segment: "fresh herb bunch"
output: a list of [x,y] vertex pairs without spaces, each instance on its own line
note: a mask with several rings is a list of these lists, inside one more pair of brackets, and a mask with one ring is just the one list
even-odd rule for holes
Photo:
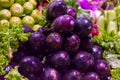
[[5,77],[6,80],[29,80],[27,78],[23,78],[19,72],[18,71],[18,66],[16,66],[16,67],[11,69],[7,75]]
[[120,78],[120,68],[116,68],[111,70],[112,80],[119,80]]
[[100,31],[102,32],[97,36],[94,36],[94,39],[95,43],[96,43],[103,47],[104,51],[104,53],[105,55],[110,54],[120,54],[120,36],[113,31],[109,32],[102,30],[104,31]]
[[2,28],[0,32],[0,75],[1,75],[5,74],[5,70],[4,72],[5,67],[9,64],[10,60],[10,54],[11,56],[13,52],[17,51],[18,48],[21,42],[24,42],[28,40],[29,34],[27,33],[26,35],[22,30],[22,25],[13,24],[15,25],[10,28],[10,29],[7,27]]

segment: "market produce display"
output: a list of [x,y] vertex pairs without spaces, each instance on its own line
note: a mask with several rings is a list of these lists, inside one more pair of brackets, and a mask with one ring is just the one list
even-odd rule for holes
[[[119,56],[120,51],[120,47],[119,22],[119,13],[120,7],[118,5],[120,1],[114,1],[111,6],[112,1],[100,0],[82,0],[42,0],[0,0],[0,58],[0,80],[120,80],[120,54]],[[116,65],[113,63],[118,63]]]

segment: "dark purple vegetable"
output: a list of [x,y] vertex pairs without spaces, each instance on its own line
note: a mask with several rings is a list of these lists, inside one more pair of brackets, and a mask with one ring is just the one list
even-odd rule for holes
[[46,38],[44,34],[39,32],[34,32],[32,33],[31,34],[29,40],[29,41],[31,45],[34,50],[37,50],[42,49],[40,50],[44,49],[45,44],[45,40]]
[[18,51],[13,54],[13,60],[12,58],[13,62],[18,63],[19,63],[19,61],[23,58],[27,56],[35,56],[38,52],[39,54],[37,55],[41,55],[42,53],[42,51],[38,50],[41,52],[36,51],[33,49],[34,45],[31,45],[29,41],[29,40],[21,44],[19,48],[18,47]]
[[69,56],[67,52],[63,51],[60,51],[56,53],[48,60],[50,65],[54,68],[56,68],[58,70],[63,70],[67,69],[70,64],[71,61]]
[[37,76],[33,74],[29,74],[28,76],[27,74],[27,78],[30,80],[37,80],[38,76]]
[[69,33],[73,31],[74,27],[75,20],[72,16],[68,15],[63,15],[58,17],[53,21],[53,24],[52,22],[51,26],[56,32],[65,33]]
[[0,76],[0,80],[5,80],[4,76]]
[[[5,71],[7,74],[10,70],[11,69],[15,67],[16,65],[16,64],[12,62],[10,63],[9,64],[5,69]],[[0,80],[1,80],[1,79],[0,78]]]
[[13,55],[13,57],[12,61],[18,64],[22,58],[23,58],[27,55],[26,54],[24,51],[24,48],[23,50],[15,52]]
[[52,68],[46,68],[42,74],[41,75],[40,80],[63,80],[60,78],[62,78],[57,70],[56,70]]
[[42,27],[41,29],[40,27],[37,31],[37,32],[41,32],[42,33],[46,36],[54,31],[50,28]]
[[82,77],[82,75],[79,71],[75,70],[71,70],[69,71],[65,74],[65,75],[63,80],[83,80]]
[[93,42],[93,38],[90,36],[82,38],[81,39],[80,46],[80,50],[90,52],[91,53],[92,52],[92,48],[94,43]]
[[18,71],[19,69],[19,71],[22,75],[27,76],[31,74],[36,74],[36,75],[40,74],[43,69],[43,67],[42,63],[39,59],[32,56],[28,56],[24,58],[20,61]]
[[107,62],[107,61],[100,59],[102,60],[99,60],[95,61],[94,68],[95,71],[101,76],[105,76],[109,75],[110,71],[110,67],[108,63]]
[[96,60],[103,58],[103,51],[101,47],[97,45],[94,45],[92,48],[92,53],[94,57],[95,61]]
[[80,44],[80,39],[76,34],[72,34],[71,36],[66,38],[64,42],[65,42],[64,45],[66,47],[64,47],[66,51],[71,52],[69,53],[73,54],[73,52],[77,52],[79,48]]
[[84,76],[84,80],[100,80],[100,78],[98,74],[94,72],[89,72]]
[[112,80],[112,79],[111,75],[107,75],[109,76],[103,76],[99,77],[102,79],[100,80]]
[[63,1],[55,1],[51,3],[48,7],[46,13],[46,17],[47,21],[48,21],[52,22],[53,20],[61,15],[63,15],[67,13],[67,7],[65,2]]
[[91,32],[93,28],[93,26],[92,21],[85,17],[81,17],[77,19],[75,23],[75,27],[74,32],[78,34],[80,37],[84,37],[88,36]]
[[77,17],[77,13],[75,9],[72,7],[68,7],[67,10],[67,14],[70,15],[75,18]]
[[34,31],[29,27],[27,26],[23,26],[22,29],[24,32],[25,33],[31,32],[30,33]]
[[79,51],[81,52],[78,52],[76,56],[74,56],[72,63],[75,68],[81,70],[82,71],[86,71],[92,68],[94,64],[94,60],[93,56],[89,53],[84,51]]
[[51,33],[48,35],[46,39],[46,43],[48,47],[48,49],[57,50],[61,48],[63,39],[62,38],[60,34],[55,32],[54,32],[52,33]]

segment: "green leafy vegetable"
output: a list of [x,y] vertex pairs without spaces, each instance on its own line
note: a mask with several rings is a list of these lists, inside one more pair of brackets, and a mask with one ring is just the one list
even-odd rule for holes
[[5,69],[5,65],[6,67],[10,61],[10,59],[2,54],[0,52],[0,75],[1,75],[5,74],[4,67]]
[[111,70],[112,80],[120,80],[120,68],[116,68]]
[[7,27],[2,28],[0,32],[0,75],[1,75],[5,74],[5,70],[4,72],[5,67],[9,64],[10,60],[9,55],[14,52],[17,51],[18,48],[21,42],[23,42],[27,41],[30,34],[25,34],[22,30],[22,25],[19,25],[15,24],[15,25],[10,28],[12,29],[10,29]]
[[94,36],[94,39],[95,43],[96,43],[103,47],[104,51],[104,53],[105,55],[110,54],[120,54],[120,36],[113,31],[109,32],[107,32],[103,30],[103,31],[100,32],[99,36]]
[[10,70],[9,72],[5,77],[6,80],[29,80],[27,78],[23,78],[19,72],[18,71],[18,67],[16,66],[15,68]]

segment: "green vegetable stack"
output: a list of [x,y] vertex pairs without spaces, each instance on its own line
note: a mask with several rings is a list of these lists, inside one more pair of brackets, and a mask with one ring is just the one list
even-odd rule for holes
[[43,26],[43,23],[45,23],[45,19],[41,24],[41,22],[44,17],[42,17],[42,8],[40,11],[37,7],[38,4],[36,0],[0,0],[0,5],[1,3],[0,8],[1,6],[0,13],[0,28],[4,27],[4,25],[8,25],[5,27],[11,27],[15,24],[17,24],[27,26],[33,28],[33,30],[36,30],[36,27],[33,25],[39,25],[40,28],[42,24]]

